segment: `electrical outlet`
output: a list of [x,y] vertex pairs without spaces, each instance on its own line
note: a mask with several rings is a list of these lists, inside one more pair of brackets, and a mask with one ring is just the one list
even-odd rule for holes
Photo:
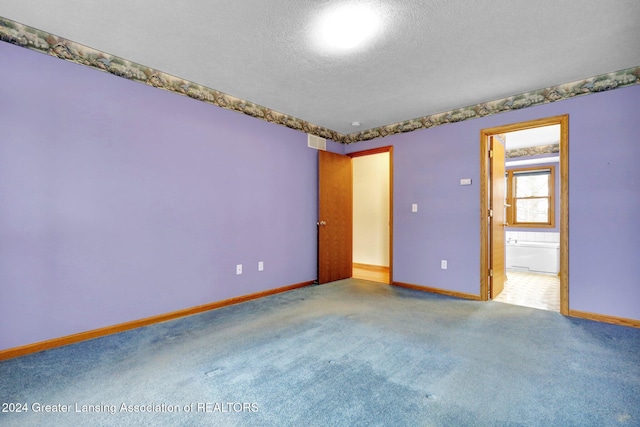
[[264,262],[262,261],[261,260],[258,264],[258,271],[263,271],[264,269]]
[[237,266],[236,264],[236,273],[237,275],[241,275],[242,273],[242,264],[238,264]]
[[412,212],[418,212],[418,206],[415,202],[413,205],[412,203]]
[[441,260],[441,269],[447,269],[447,260]]

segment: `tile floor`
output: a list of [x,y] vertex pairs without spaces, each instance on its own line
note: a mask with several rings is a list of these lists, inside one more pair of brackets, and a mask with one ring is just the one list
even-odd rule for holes
[[524,306],[541,309],[559,312],[560,300],[560,285],[559,277],[556,275],[541,274],[508,270],[504,290],[493,300],[500,302]]

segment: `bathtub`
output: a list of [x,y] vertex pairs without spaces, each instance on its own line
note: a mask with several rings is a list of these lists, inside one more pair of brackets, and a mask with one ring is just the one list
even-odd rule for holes
[[556,274],[559,272],[559,243],[524,241],[516,241],[512,240],[506,242],[505,258],[506,268],[514,270],[535,272],[539,273]]

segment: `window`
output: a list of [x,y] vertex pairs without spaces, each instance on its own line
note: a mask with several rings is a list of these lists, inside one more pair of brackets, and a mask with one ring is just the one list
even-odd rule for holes
[[507,207],[506,218],[509,226],[526,227],[554,227],[555,212],[554,205],[554,191],[555,187],[554,174],[554,166],[545,166],[532,168],[513,169],[506,172],[506,181]]

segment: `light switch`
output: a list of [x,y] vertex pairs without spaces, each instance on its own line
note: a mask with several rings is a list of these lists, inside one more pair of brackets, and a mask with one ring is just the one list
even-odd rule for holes
[[464,186],[469,185],[471,185],[472,181],[471,178],[462,178],[464,179],[460,179],[460,185]]
[[412,203],[412,212],[417,212],[418,210],[418,206],[415,202],[413,205]]

